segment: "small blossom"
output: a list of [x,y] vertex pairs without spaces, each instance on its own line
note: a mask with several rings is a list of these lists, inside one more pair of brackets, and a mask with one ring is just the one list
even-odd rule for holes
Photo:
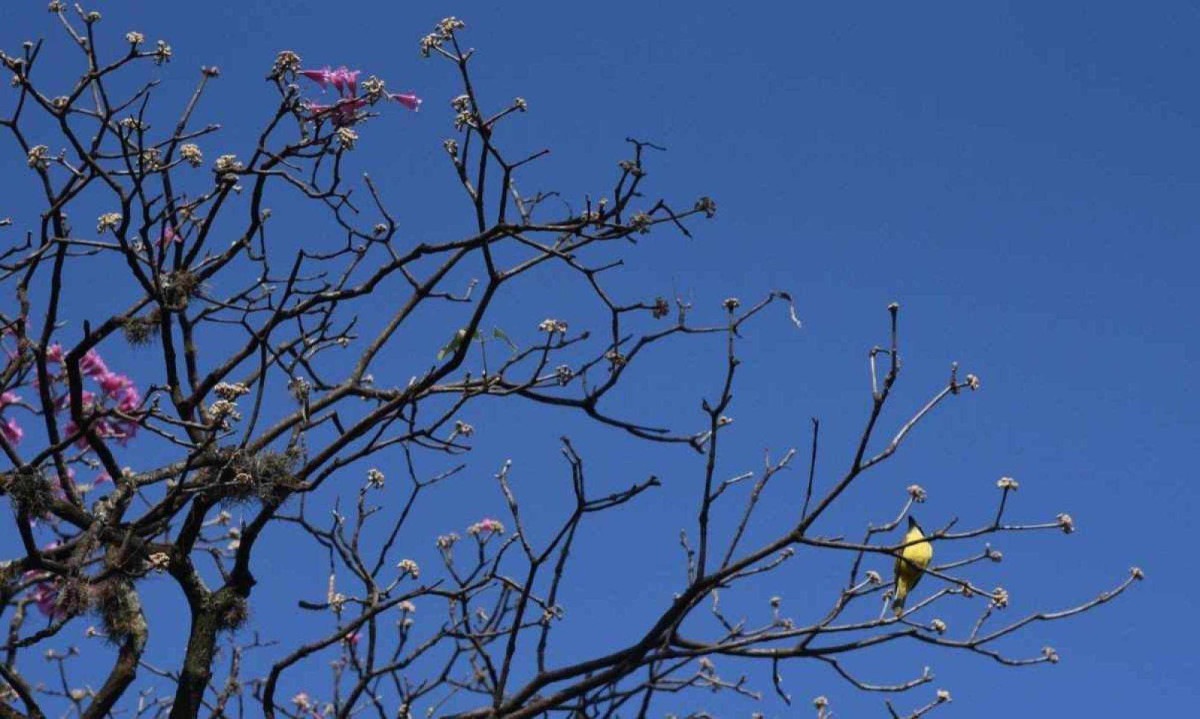
[[467,112],[470,108],[471,102],[469,95],[461,94],[452,99],[450,103],[454,110],[459,113]]
[[216,385],[213,390],[216,395],[222,399],[233,401],[239,397],[247,394],[251,391],[244,383],[233,383],[221,382]]
[[930,626],[932,630],[939,634],[944,634],[947,628],[947,626],[943,620],[936,618],[931,622]]
[[475,428],[471,425],[461,420],[456,420],[454,434],[469,437],[475,433]]
[[825,710],[829,705],[829,701],[824,695],[816,697],[813,701],[813,705],[816,709],[821,710]]
[[312,700],[306,692],[299,692],[291,698],[291,703],[296,706],[299,711],[310,711],[313,706]]
[[459,146],[457,140],[449,138],[443,141],[443,149],[452,157],[456,157],[459,150]]
[[298,54],[290,50],[283,50],[278,53],[272,66],[271,77],[281,78],[288,74],[294,74],[301,68],[301,59]]
[[538,330],[543,332],[552,333],[557,332],[566,334],[568,327],[567,323],[551,318],[547,318],[538,324]]
[[704,213],[706,217],[711,218],[715,215],[716,209],[716,203],[711,197],[703,196],[696,201],[695,206],[696,210]]
[[1014,479],[1010,477],[1001,477],[997,482],[997,487],[1006,491],[1017,491],[1019,488],[1019,483]]
[[340,147],[346,150],[353,150],[359,137],[358,133],[349,127],[339,127],[336,133],[337,140]]
[[951,695],[949,691],[944,689],[939,689],[936,693],[936,701],[939,703],[947,703],[952,701]]
[[142,44],[145,40],[145,36],[141,32],[135,31],[130,31],[125,36],[126,41],[135,46]]
[[1060,658],[1054,647],[1047,646],[1042,649],[1042,654],[1046,661],[1050,663],[1058,663]]
[[528,108],[527,101],[522,97],[516,97],[513,102],[513,106],[520,112],[526,112]]
[[155,62],[158,66],[170,61],[173,53],[172,49],[163,39],[156,42],[155,58]]
[[735,297],[731,297],[724,300],[722,304],[725,309],[729,312],[734,312],[741,304],[739,299]]
[[718,417],[717,424],[718,427],[722,427],[733,423],[734,420],[728,416],[722,415]]
[[572,368],[567,365],[560,365],[555,368],[555,380],[560,386],[564,386],[569,383],[574,376],[574,372]]
[[781,597],[776,595],[777,596],[772,596],[769,600],[770,606],[774,608],[779,608],[781,605]]
[[652,218],[647,213],[639,212],[633,215],[629,221],[630,227],[642,234],[648,234],[653,223]]
[[873,570],[868,570],[866,573],[866,577],[869,584],[874,585],[878,585],[882,584],[882,577],[877,571]]
[[474,536],[496,534],[503,534],[505,531],[503,524],[497,520],[490,518],[485,518],[480,521],[470,526],[467,530],[468,534]]
[[1009,593],[1002,587],[998,587],[993,590],[992,597],[992,605],[997,608],[1000,609],[1006,608],[1009,604]]
[[928,496],[926,490],[919,485],[914,484],[907,487],[906,491],[912,500],[917,503],[921,503],[925,502]]
[[97,232],[101,234],[108,230],[115,230],[121,223],[123,216],[119,213],[112,212],[103,214],[98,219]]
[[152,553],[148,558],[148,563],[151,570],[156,571],[162,571],[166,570],[170,562],[170,556],[164,552]]
[[966,378],[966,383],[969,389],[973,391],[980,389],[981,383],[979,377],[973,374],[968,374]]
[[700,657],[698,661],[700,668],[700,672],[707,675],[711,675],[715,674],[715,666],[709,657]]
[[1073,519],[1069,514],[1063,513],[1057,514],[1057,524],[1065,534],[1071,534],[1075,529]]
[[416,609],[414,603],[408,600],[404,600],[397,605],[401,612],[408,613],[415,613]]
[[444,551],[452,548],[454,544],[458,542],[460,538],[456,533],[452,532],[445,535],[442,535],[437,538],[436,543],[438,548]]
[[370,468],[367,473],[367,485],[373,489],[380,489],[384,487],[385,481],[385,474],[376,468]]
[[200,167],[203,163],[203,154],[200,148],[195,143],[186,143],[180,147],[180,156],[193,167]]
[[1143,570],[1139,566],[1135,566],[1130,569],[1131,576],[1136,580],[1140,581],[1144,579],[1145,575]]
[[235,421],[242,419],[237,409],[236,403],[223,399],[219,399],[210,406],[207,412],[207,417],[210,422],[222,429],[228,429],[230,420]]
[[243,165],[237,159],[236,155],[232,154],[226,154],[218,157],[214,167],[217,172],[221,174],[239,171],[243,169]]
[[418,564],[410,559],[401,559],[400,564],[396,564],[396,569],[400,570],[400,576],[412,576],[414,580],[416,579],[420,579],[421,573],[421,569]]

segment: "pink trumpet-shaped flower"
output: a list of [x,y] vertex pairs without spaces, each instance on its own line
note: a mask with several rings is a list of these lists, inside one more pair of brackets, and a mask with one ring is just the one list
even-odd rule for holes
[[118,373],[111,372],[107,372],[97,377],[96,380],[104,391],[108,396],[115,399],[125,390],[132,387],[133,383],[128,377]]
[[320,69],[300,70],[298,74],[315,82],[324,90],[330,82],[333,71],[327,66]]
[[80,371],[91,377],[96,378],[108,373],[108,369],[104,362],[96,350],[92,349],[87,352],[81,359],[79,365]]
[[46,355],[47,361],[55,363],[62,363],[64,356],[64,350],[61,344],[57,343],[53,343],[47,350]]
[[330,76],[330,83],[338,90],[339,94],[343,94],[344,89],[348,91],[348,96],[353,97],[357,95],[357,78],[361,71],[357,70],[351,71],[343,65],[332,72]]
[[117,409],[126,414],[131,414],[136,411],[141,402],[141,397],[139,392],[135,386],[128,386],[123,389],[118,398]]
[[7,391],[0,394],[0,409],[10,405],[18,403],[21,399],[20,396],[13,392]]
[[340,66],[334,70],[327,66],[319,69],[300,70],[298,74],[315,82],[324,89],[330,84],[342,97],[354,97],[357,93],[357,79],[361,71],[357,70],[350,70],[344,66]]
[[306,102],[305,107],[312,115],[312,119],[319,119],[325,116],[329,117],[334,125],[338,127],[344,127],[353,124],[357,117],[357,111],[367,105],[368,101],[364,98],[346,98],[332,105],[327,105],[311,102]]
[[18,444],[23,438],[24,434],[23,430],[14,418],[10,418],[0,424],[0,432],[10,444]]
[[413,93],[388,93],[388,99],[393,100],[410,110],[415,111],[419,111],[421,105],[423,100]]
[[[32,597],[40,613],[52,619],[63,618],[66,614],[65,610],[58,605],[59,589],[53,581],[45,580],[37,583],[33,590]],[[27,572],[25,578],[28,580],[37,574],[36,572]]]

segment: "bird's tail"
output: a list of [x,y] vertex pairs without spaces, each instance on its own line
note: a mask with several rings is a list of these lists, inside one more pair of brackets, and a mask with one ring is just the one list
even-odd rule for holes
[[893,601],[892,606],[893,611],[896,616],[900,616],[903,612],[907,595],[907,588],[902,586],[897,586],[896,595]]

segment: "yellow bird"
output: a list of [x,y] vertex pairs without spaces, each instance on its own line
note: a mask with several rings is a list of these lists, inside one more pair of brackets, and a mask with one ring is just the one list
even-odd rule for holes
[[908,529],[904,537],[904,547],[898,551],[894,566],[895,582],[895,595],[892,607],[897,617],[902,614],[907,595],[919,582],[925,569],[932,561],[933,549],[929,541],[921,541],[925,536],[916,520],[911,515],[908,519]]

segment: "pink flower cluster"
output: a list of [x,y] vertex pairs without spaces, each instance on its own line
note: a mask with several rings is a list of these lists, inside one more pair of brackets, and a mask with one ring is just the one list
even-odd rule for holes
[[[26,582],[36,582],[33,588],[31,597],[40,613],[52,619],[63,618],[66,614],[65,609],[59,606],[58,602],[60,591],[56,580],[52,579],[48,573],[36,570],[25,571],[22,579]],[[46,551],[53,549],[58,546],[58,542],[54,541],[44,546],[41,550]]]
[[[18,423],[15,418],[10,417],[0,421],[0,432],[10,444],[16,444],[20,442],[24,435],[23,430]],[[13,392],[5,392],[0,395],[0,412],[3,412],[4,408],[19,403],[21,400],[20,396]]]
[[[111,371],[96,350],[92,348],[79,361],[80,372],[98,385],[99,393],[86,389],[81,392],[84,408],[99,411],[114,409],[125,415],[137,415],[142,401],[140,392],[131,379],[126,375]],[[127,419],[105,417],[96,421],[93,426],[98,435],[105,438],[113,438],[125,444],[137,431],[137,422]],[[61,365],[66,354],[60,344],[54,344],[46,352],[48,362]],[[55,400],[58,411],[67,411],[70,406],[70,398],[64,387],[63,393]],[[66,373],[64,369],[51,376],[56,381],[66,382]],[[68,422],[65,430],[72,435],[80,429],[74,422]],[[88,447],[86,439],[80,438],[76,445],[82,448]]]
[[53,580],[45,579],[45,574],[35,571],[25,573],[24,578],[27,582],[41,578],[34,587],[32,597],[39,612],[52,619],[63,618],[66,614],[65,610],[58,605],[59,590],[57,584]]
[[[324,90],[331,85],[338,93],[338,100],[331,104],[322,104],[311,101],[305,101],[305,107],[311,114],[311,119],[330,118],[335,127],[346,127],[352,125],[359,119],[357,112],[380,97],[359,95],[358,76],[362,74],[360,70],[350,70],[344,66],[333,69],[327,66],[320,69],[299,70],[298,74],[316,83]],[[413,93],[395,93],[383,92],[382,97],[394,101],[411,110],[417,111],[423,101]]]

